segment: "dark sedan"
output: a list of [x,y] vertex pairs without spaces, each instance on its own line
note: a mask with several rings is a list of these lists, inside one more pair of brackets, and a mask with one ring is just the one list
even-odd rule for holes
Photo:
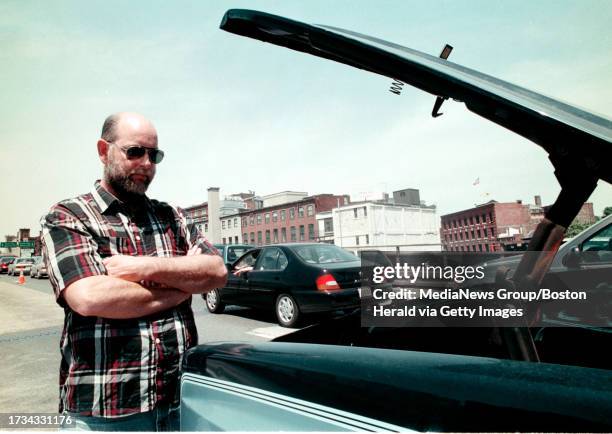
[[359,306],[360,268],[361,263],[359,258],[337,246],[328,244],[299,244],[273,245],[252,249],[240,258],[231,268],[232,272],[225,287],[210,291],[206,296],[206,304],[211,313],[221,313],[227,304],[274,310],[280,325],[287,327],[295,326],[303,314],[325,312],[353,308]]
[[4,256],[0,257],[0,274],[3,273],[8,273],[8,271],[9,265],[13,263],[16,258],[16,256]]

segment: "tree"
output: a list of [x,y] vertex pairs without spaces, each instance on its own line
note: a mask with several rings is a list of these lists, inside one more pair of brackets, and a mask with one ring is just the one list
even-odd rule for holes
[[612,206],[607,206],[609,207],[604,208],[603,213],[603,217],[605,217],[612,214]]
[[580,222],[576,220],[574,220],[567,229],[566,232],[565,237],[570,238],[575,236],[590,226],[592,225],[589,223]]

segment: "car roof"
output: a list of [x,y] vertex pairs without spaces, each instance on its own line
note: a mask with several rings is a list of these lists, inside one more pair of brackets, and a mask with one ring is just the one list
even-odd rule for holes
[[544,147],[557,171],[568,164],[573,167],[579,162],[599,178],[612,183],[612,173],[607,164],[612,158],[612,124],[611,120],[565,103],[443,59],[376,38],[350,31],[328,26],[312,25],[257,11],[241,9],[233,9],[226,12],[220,26],[223,30],[332,60],[402,81],[434,95],[464,102],[469,110],[518,134]]

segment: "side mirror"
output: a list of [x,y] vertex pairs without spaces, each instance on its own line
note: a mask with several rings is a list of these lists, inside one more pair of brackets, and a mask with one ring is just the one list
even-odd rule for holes
[[569,268],[578,268],[580,265],[582,261],[581,254],[578,247],[576,247],[563,257],[562,262],[563,265]]

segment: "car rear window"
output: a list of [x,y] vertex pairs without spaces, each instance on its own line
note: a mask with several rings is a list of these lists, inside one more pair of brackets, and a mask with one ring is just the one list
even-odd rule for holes
[[359,258],[347,251],[334,245],[320,244],[322,245],[315,245],[297,246],[293,247],[294,252],[306,263],[318,264],[359,261]]

